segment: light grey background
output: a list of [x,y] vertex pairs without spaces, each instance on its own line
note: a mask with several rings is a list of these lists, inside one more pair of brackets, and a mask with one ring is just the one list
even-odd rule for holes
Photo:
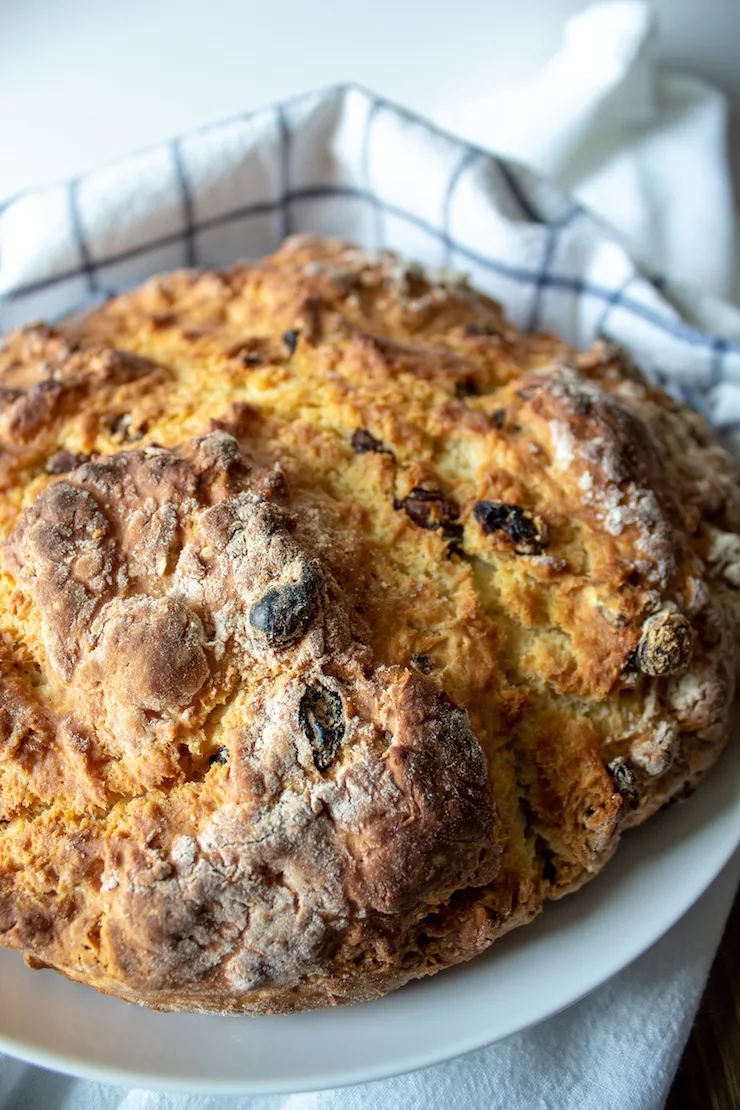
[[[0,197],[56,178],[69,176],[198,125],[297,93],[339,81],[354,80],[423,113],[441,101],[500,86],[535,69],[556,47],[565,18],[584,7],[584,0],[341,0],[9,0],[0,0]],[[663,61],[709,79],[727,91],[734,103],[736,164],[740,172],[740,0],[653,0],[660,26],[659,49]]]

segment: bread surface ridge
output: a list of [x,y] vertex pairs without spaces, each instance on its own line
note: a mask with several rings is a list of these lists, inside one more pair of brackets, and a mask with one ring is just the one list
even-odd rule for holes
[[582,353],[549,335],[519,333],[494,302],[454,275],[437,280],[388,252],[367,253],[339,240],[296,237],[267,259],[220,272],[180,271],[155,278],[83,318],[15,331],[0,354],[0,942],[99,990],[163,1010],[279,1013],[371,998],[475,955],[601,870],[625,829],[688,794],[717,759],[728,737],[738,658],[740,491],[732,462],[697,415],[648,383],[626,354],[604,340]]

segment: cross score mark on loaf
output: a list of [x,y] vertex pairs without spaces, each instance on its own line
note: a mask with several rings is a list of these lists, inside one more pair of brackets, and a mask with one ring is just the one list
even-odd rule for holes
[[[231,792],[197,837],[174,838],[168,868],[146,843],[132,847],[113,836],[105,846],[109,959],[128,969],[128,984],[188,985],[230,956],[223,971],[232,990],[251,991],[265,984],[293,989],[358,913],[405,911],[432,889],[492,879],[498,865],[494,816],[483,754],[462,711],[452,706],[427,679],[384,668],[375,674],[361,646],[353,644],[336,589],[295,535],[295,522],[285,510],[254,492],[259,476],[240,454],[235,438],[219,431],[173,452],[147,447],[87,463],[47,487],[25,512],[6,546],[7,558],[40,614],[46,650],[61,683],[74,686],[73,714],[96,725],[99,739],[136,789],[155,788],[172,773],[179,728],[198,721],[212,686],[223,699],[269,683],[271,672],[282,668],[283,679],[254,698],[252,721],[231,739]],[[239,932],[239,943],[213,941],[222,919]],[[132,972],[141,929],[150,955],[140,972]],[[203,936],[212,941],[187,938],[195,925]],[[332,674],[322,671],[327,656],[333,660]]]
[[162,1008],[277,1011],[368,997],[475,953],[601,868],[621,831],[695,783],[715,758],[725,736],[734,680],[740,575],[740,499],[733,470],[696,418],[648,386],[618,351],[603,344],[580,356],[550,337],[517,334],[493,303],[456,279],[436,283],[388,255],[367,256],[338,242],[297,240],[272,259],[223,274],[174,274],[113,302],[76,329],[28,328],[0,351],[0,517],[5,539],[0,598],[0,937],[31,958],[115,993]]

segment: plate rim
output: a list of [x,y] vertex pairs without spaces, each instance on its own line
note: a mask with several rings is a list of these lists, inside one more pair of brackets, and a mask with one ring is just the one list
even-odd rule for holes
[[[571,1007],[630,965],[663,937],[695,904],[727,867],[740,846],[740,820],[733,835],[728,835],[706,871],[700,871],[685,885],[667,913],[653,918],[651,925],[638,931],[613,957],[602,960],[571,995],[545,1006],[538,1015],[520,1014],[505,1032],[492,1034],[483,1026],[473,1034],[469,1029],[450,1039],[443,1048],[433,1042],[430,1048],[410,1051],[401,1060],[354,1063],[344,1067],[333,1065],[331,1072],[303,1079],[257,1078],[247,1075],[222,1079],[190,1077],[182,1080],[135,1066],[126,1067],[85,1061],[80,1053],[68,1054],[30,1044],[26,1038],[10,1036],[0,1030],[0,1051],[26,1063],[77,1078],[132,1088],[139,1087],[178,1094],[245,1095],[291,1094],[343,1087],[395,1077],[446,1062],[532,1028]],[[709,799],[703,788],[731,765],[735,773],[727,776],[732,782],[740,773],[740,730],[735,728],[718,762],[697,787],[697,794]],[[688,831],[682,841],[690,843],[712,819],[699,819],[696,828]],[[733,794],[728,800],[733,812],[740,814],[740,799]],[[528,934],[518,928],[508,935],[526,943]],[[337,1015],[350,1013],[354,1007],[338,1007],[325,1012]],[[410,985],[423,990],[425,983],[438,980],[437,975]],[[266,1019],[241,1015],[236,1019],[251,1022]],[[603,875],[603,871],[585,886],[587,890]],[[7,955],[21,958],[20,953],[4,950]],[[571,898],[567,896],[560,903],[572,906]],[[628,831],[640,837],[640,827]],[[632,882],[633,868],[624,881]],[[679,806],[674,821],[685,807]],[[120,999],[110,998],[112,1002],[124,1004]],[[80,984],[86,991],[95,989]],[[204,1019],[211,1015],[193,1015]],[[537,921],[547,921],[543,914]],[[664,866],[659,860],[654,866]]]

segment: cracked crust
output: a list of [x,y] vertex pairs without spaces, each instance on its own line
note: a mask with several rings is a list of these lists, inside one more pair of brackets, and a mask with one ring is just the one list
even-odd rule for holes
[[508,326],[497,305],[458,280],[436,282],[387,254],[370,257],[341,242],[296,239],[269,260],[219,273],[167,275],[58,330],[36,326],[10,336],[0,355],[0,937],[31,962],[156,1009],[275,1013],[370,998],[469,957],[602,869],[624,830],[691,789],[716,759],[727,737],[737,662],[740,496],[733,467],[697,417],[648,385],[621,352],[603,343],[581,355],[548,336],[524,336]]

